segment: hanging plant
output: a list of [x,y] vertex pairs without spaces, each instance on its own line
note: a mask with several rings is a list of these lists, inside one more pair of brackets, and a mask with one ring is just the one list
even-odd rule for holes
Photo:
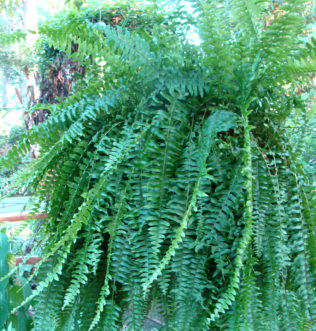
[[[82,12],[57,19],[42,26],[39,30],[49,45],[85,67],[85,76],[67,98],[54,105],[46,105],[51,114],[46,121],[32,128],[0,163],[9,168],[36,142],[41,146],[40,155],[20,177],[34,193],[34,212],[41,203],[47,216],[38,234],[42,238],[43,258],[37,265],[33,276],[39,279],[37,288],[21,305],[26,305],[35,298],[34,330],[120,330],[123,326],[130,330],[142,330],[151,308],[160,312],[162,317],[161,330],[271,330],[312,329],[315,322],[315,222],[313,218],[312,187],[310,178],[304,173],[300,155],[305,139],[296,139],[296,146],[291,145],[291,136],[284,128],[297,112],[307,128],[309,107],[295,91],[305,79],[301,73],[314,67],[315,39],[308,39],[304,45],[300,37],[306,28],[304,2],[291,0],[281,5],[236,0],[227,2],[197,1],[199,27],[203,41],[201,47],[188,44],[182,32],[177,28],[177,17],[165,20],[149,11],[136,11],[136,18],[152,16],[152,25],[140,24],[134,30],[122,19],[113,26],[97,19],[87,19]],[[126,13],[113,18],[128,16],[135,11],[131,7]],[[78,47],[74,53],[70,47],[74,42]]]

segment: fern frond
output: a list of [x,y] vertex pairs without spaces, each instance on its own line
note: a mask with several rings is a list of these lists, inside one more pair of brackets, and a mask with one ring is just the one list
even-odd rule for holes
[[147,283],[143,287],[145,293],[153,281],[158,277],[174,255],[176,250],[179,246],[179,243],[182,242],[192,212],[195,208],[198,195],[206,194],[200,191],[200,181],[203,176],[207,176],[206,171],[206,161],[210,151],[212,140],[217,133],[218,132],[226,131],[232,128],[236,127],[236,115],[233,113],[225,111],[217,111],[207,119],[204,123],[200,139],[199,151],[201,156],[200,157],[198,165],[200,173],[198,179],[195,184],[191,198],[182,220],[181,221],[179,226],[176,231],[175,240],[174,238],[168,250]]

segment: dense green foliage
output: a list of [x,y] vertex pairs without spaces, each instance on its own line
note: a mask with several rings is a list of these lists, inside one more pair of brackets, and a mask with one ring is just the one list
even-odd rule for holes
[[[316,246],[312,177],[305,174],[301,157],[311,116],[308,106],[298,90],[309,77],[305,72],[315,70],[315,40],[306,36],[306,13],[309,3],[299,0],[290,0],[281,5],[249,0],[234,0],[221,2],[195,1],[203,47],[188,45],[176,15],[155,14],[149,9],[142,12],[123,6],[120,23],[112,26],[101,20],[91,21],[91,9],[62,16],[42,26],[40,31],[47,45],[86,66],[86,76],[77,83],[75,92],[62,102],[48,106],[51,115],[45,122],[31,129],[0,163],[10,168],[36,141],[41,147],[41,154],[20,177],[34,192],[34,213],[42,202],[48,216],[40,228],[44,259],[37,265],[35,273],[41,280],[25,304],[36,298],[34,330],[120,330],[123,324],[129,330],[141,330],[146,317],[154,307],[160,310],[164,321],[161,330],[312,330],[316,319],[315,284]],[[287,128],[289,121],[300,126],[295,139]],[[128,20],[134,15],[141,21],[135,28]],[[102,10],[98,7],[94,17],[102,17]],[[73,42],[79,47],[71,52]]]
[[[14,169],[8,170],[4,168],[0,168],[0,197],[8,193],[8,187],[12,179],[13,174],[19,171],[24,168],[27,163],[28,155],[19,160],[21,161],[15,165]],[[0,135],[0,155],[5,153],[17,143],[25,132],[25,128],[18,126],[13,126],[10,131],[8,135]]]
[[[17,306],[27,298],[31,293],[31,288],[23,274],[16,275],[10,279],[7,278],[0,282],[0,328],[7,330],[27,330],[31,329],[32,318],[28,315],[25,307],[20,307],[18,313],[14,315],[10,314],[10,310]],[[0,233],[0,277],[4,276],[8,273],[10,268],[14,267],[15,263],[15,257],[9,250],[9,241],[7,236],[2,230]]]

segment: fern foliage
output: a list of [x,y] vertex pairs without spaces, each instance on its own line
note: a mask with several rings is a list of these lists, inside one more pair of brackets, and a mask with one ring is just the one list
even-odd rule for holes
[[299,121],[304,128],[313,114],[299,92],[310,78],[300,73],[313,70],[314,38],[305,42],[308,1],[271,2],[247,0],[217,1],[194,1],[202,39],[202,47],[187,44],[183,27],[184,19],[180,14],[155,13],[149,9],[139,10],[133,7],[85,9],[56,18],[40,27],[42,43],[86,67],[86,76],[77,82],[69,97],[53,105],[37,105],[35,109],[48,108],[51,114],[46,121],[32,128],[0,163],[11,168],[35,141],[41,146],[40,155],[19,177],[34,194],[34,212],[41,203],[47,216],[37,234],[41,239],[43,258],[36,267],[33,277],[38,279],[37,287],[23,305],[35,297],[35,314],[34,329],[71,330],[142,330],[152,309],[161,313],[161,330],[313,330],[316,321],[315,268],[315,225],[312,177],[305,173],[300,155],[306,140],[298,138],[295,149],[286,127]]

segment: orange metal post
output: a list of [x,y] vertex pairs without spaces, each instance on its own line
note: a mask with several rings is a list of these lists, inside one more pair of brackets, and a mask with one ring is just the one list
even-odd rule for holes
[[15,212],[16,213],[0,213],[0,222],[15,222],[22,221],[26,220],[31,217],[32,218],[42,218],[46,217],[46,215],[40,214],[32,215],[27,212],[22,213],[18,212],[19,213]]

